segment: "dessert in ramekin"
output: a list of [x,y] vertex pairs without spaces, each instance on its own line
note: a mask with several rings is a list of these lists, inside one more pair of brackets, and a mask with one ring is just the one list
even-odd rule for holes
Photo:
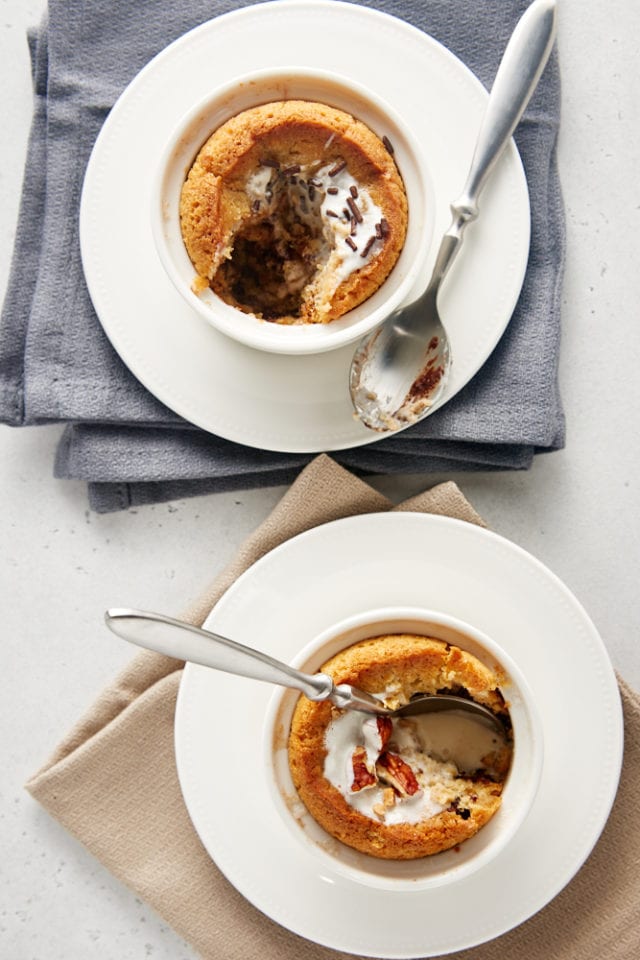
[[281,323],[330,323],[365,301],[382,285],[398,260],[407,231],[407,201],[403,183],[394,159],[391,140],[382,140],[354,116],[322,103],[303,100],[285,100],[266,104],[240,112],[215,131],[201,148],[182,187],[180,209],[182,236],[197,273],[195,292],[210,286],[225,303],[260,319]]
[[467,651],[445,641],[413,634],[393,633],[362,640],[332,657],[321,669],[338,684],[347,683],[378,696],[392,709],[404,706],[421,694],[451,693],[487,706],[500,721],[501,730],[465,711],[450,711],[402,717],[377,717],[300,697],[293,714],[288,744],[290,770],[296,789],[310,813],[332,836],[363,853],[387,859],[413,859],[436,854],[460,844],[478,832],[499,809],[502,791],[512,760],[512,730],[508,709],[500,689],[501,677]]
[[285,354],[319,353],[351,343],[368,333],[413,293],[424,277],[435,217],[435,203],[428,169],[420,147],[399,116],[374,93],[348,80],[302,67],[283,71],[264,71],[236,80],[216,90],[189,113],[174,131],[161,159],[152,194],[152,230],[160,261],[183,299],[211,325],[228,336],[256,349]]
[[[525,677],[506,651],[479,629],[450,615],[412,607],[391,607],[356,614],[328,629],[303,649],[292,665],[310,673],[335,666],[337,676],[360,683],[371,692],[384,696],[392,706],[413,693],[452,690],[486,705],[504,721],[504,743],[490,743],[488,751],[480,744],[465,758],[457,753],[462,770],[442,753],[432,767],[434,792],[433,823],[414,832],[394,823],[395,811],[412,811],[421,820],[430,792],[428,762],[417,756],[433,749],[415,751],[415,728],[396,735],[396,749],[390,749],[391,739],[372,724],[361,738],[360,733],[368,718],[362,713],[331,732],[331,719],[342,716],[326,704],[310,704],[292,690],[278,691],[271,701],[265,726],[265,753],[275,806],[299,842],[331,872],[342,874],[354,881],[379,888],[415,890],[452,883],[470,875],[498,855],[514,837],[531,808],[540,781],[543,759],[542,727]],[[351,805],[344,796],[354,782],[372,771],[377,781],[368,798]],[[378,761],[383,753],[397,753],[411,768],[424,797],[412,801],[405,770],[386,757],[378,770]],[[393,656],[380,656],[379,638],[399,636]],[[354,765],[353,730],[365,751]],[[342,767],[340,774],[324,765],[330,752]],[[319,783],[327,781],[310,801],[313,782]],[[475,788],[474,781],[482,781],[484,800]],[[308,744],[294,744],[297,736],[309,737]],[[423,763],[426,779],[416,768]],[[361,801],[367,815],[356,809]],[[334,746],[347,746],[336,754]]]

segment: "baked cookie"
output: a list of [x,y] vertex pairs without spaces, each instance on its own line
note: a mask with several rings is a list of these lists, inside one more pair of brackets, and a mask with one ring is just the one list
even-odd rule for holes
[[389,140],[381,141],[366,125],[345,112],[320,103],[291,99],[262,105],[239,113],[214,132],[200,150],[188,174],[181,193],[180,215],[183,240],[198,275],[194,288],[197,292],[209,286],[228,304],[263,319],[283,323],[327,323],[343,315],[370,297],[382,285],[394,266],[403,247],[407,226],[407,198]]
[[406,634],[396,634],[367,639],[339,653],[321,668],[338,683],[349,683],[379,696],[394,709],[420,693],[450,692],[469,697],[487,706],[503,720],[504,736],[464,712],[449,711],[402,718],[382,718],[337,708],[328,702],[313,702],[301,696],[295,708],[288,741],[289,766],[295,787],[309,812],[327,832],[349,846],[378,858],[405,860],[432,855],[455,846],[474,835],[497,811],[512,755],[511,728],[508,711],[499,688],[499,677],[470,653],[439,640]]

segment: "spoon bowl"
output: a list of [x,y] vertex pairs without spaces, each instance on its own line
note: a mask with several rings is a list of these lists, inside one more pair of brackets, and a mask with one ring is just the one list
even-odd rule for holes
[[438,313],[437,298],[440,281],[435,274],[423,296],[407,306],[399,308],[376,330],[361,341],[354,356],[350,371],[350,390],[353,403],[359,417],[366,426],[375,431],[393,431],[409,425],[424,417],[434,410],[444,393],[449,373],[451,356],[448,336]]
[[502,735],[506,731],[500,718],[487,707],[472,700],[451,694],[426,694],[415,697],[406,704],[392,712],[393,717],[404,717],[451,710],[455,710],[470,714],[478,721],[488,723],[497,729]]
[[460,198],[451,205],[452,223],[442,239],[429,285],[421,296],[406,306],[396,310],[375,331],[360,342],[355,352],[350,369],[350,393],[357,416],[369,428],[378,431],[396,431],[423,419],[443,403],[451,362],[451,354],[447,332],[438,312],[438,292],[460,248],[466,226],[478,216],[478,198],[491,172],[510,139],[538,82],[550,54],[556,32],[556,0],[534,0],[519,21],[508,43],[493,84],[479,133],[467,180]]

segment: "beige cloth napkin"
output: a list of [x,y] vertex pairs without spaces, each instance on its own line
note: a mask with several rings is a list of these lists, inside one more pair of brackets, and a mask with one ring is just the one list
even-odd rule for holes
[[[236,892],[205,853],[184,808],[175,768],[173,740],[174,709],[183,663],[144,651],[125,669],[26,787],[34,797],[120,879],[148,903],[207,960],[335,960],[349,956],[310,943],[267,919]],[[640,777],[640,697],[621,682],[626,724],[625,761],[619,793],[606,829],[589,860],[567,888],[540,913],[516,929],[487,944],[454,955],[461,960],[504,960],[505,956],[522,960],[633,960],[640,956],[638,909],[640,902],[640,799],[637,788]],[[391,509],[390,501],[323,455],[314,460],[302,473],[270,515],[241,548],[234,561],[186,614],[193,622],[201,624],[215,602],[240,573],[271,548],[306,529],[344,516]],[[393,509],[442,514],[485,525],[454,483],[443,483]],[[557,810],[558,818],[570,817],[571,810]]]

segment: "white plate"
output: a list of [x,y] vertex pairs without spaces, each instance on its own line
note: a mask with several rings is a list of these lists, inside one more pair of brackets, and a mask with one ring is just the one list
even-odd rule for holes
[[285,660],[292,660],[301,647],[338,620],[381,605],[426,607],[457,617],[491,636],[512,657],[528,681],[542,719],[545,753],[541,784],[529,816],[514,838],[494,860],[457,884],[414,892],[381,890],[349,880],[305,850],[275,807],[264,766],[263,723],[272,692],[268,685],[187,664],[181,684],[176,716],[176,755],[180,781],[188,811],[205,848],[234,886],[253,904],[281,925],[319,944],[360,955],[387,958],[435,956],[470,947],[501,935],[538,911],[569,882],[589,854],[606,821],[617,789],[622,755],[622,716],[617,684],[605,647],[583,608],[556,576],[521,548],[486,530],[444,517],[391,513],[356,517],[326,524],[290,540],[261,559],[228,590],[207,621],[208,627]]
[[[354,419],[347,385],[353,346],[314,356],[278,356],[250,349],[216,331],[185,304],[161,266],[151,235],[150,190],[167,138],[184,114],[216,85],[253,70],[289,65],[303,50],[305,66],[339,73],[369,87],[401,114],[428,157],[437,200],[434,237],[441,235],[450,223],[449,203],[457,198],[464,182],[488,93],[463,63],[426,34],[391,16],[353,4],[308,0],[282,0],[239,10],[203,24],[169,46],[142,70],[115,104],[98,137],[86,173],[81,203],[80,235],[83,266],[93,304],[109,339],[130,370],[159,400],[187,420],[219,436],[251,446],[285,452],[312,452],[364,445],[380,437]],[[456,267],[457,281],[443,289],[442,310],[452,343],[453,369],[446,396],[448,400],[478,371],[501,337],[515,307],[526,269],[530,231],[528,190],[516,146],[511,142],[483,195],[481,217],[469,230]]]

